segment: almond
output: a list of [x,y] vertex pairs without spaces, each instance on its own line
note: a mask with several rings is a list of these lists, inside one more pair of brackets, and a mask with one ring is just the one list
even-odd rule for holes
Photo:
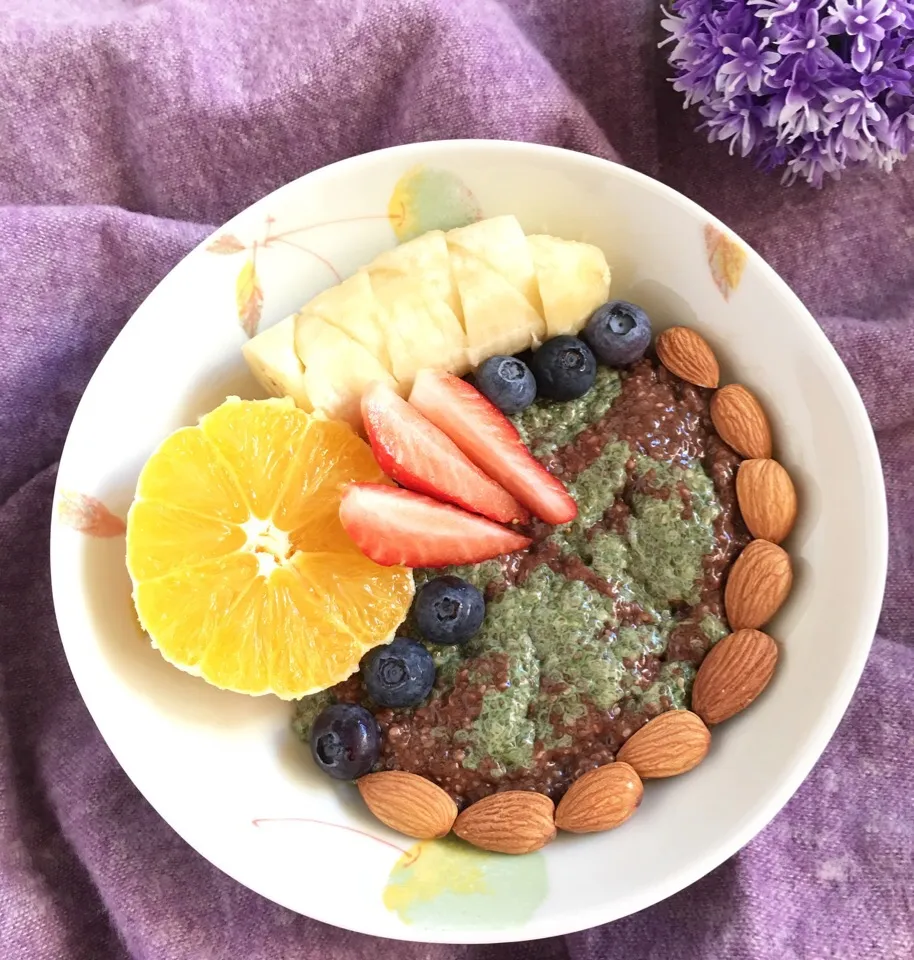
[[555,820],[558,827],[563,830],[576,833],[588,833],[609,830],[619,826],[632,815],[642,800],[643,786],[639,776],[629,764],[624,762],[615,762],[586,773],[573,783],[557,808]]
[[777,544],[787,537],[794,525],[797,514],[797,498],[795,488],[785,468],[773,459],[750,459],[741,463],[736,477],[736,489],[740,510],[747,527],[754,537]]
[[624,762],[631,766],[641,779],[672,777],[687,772],[699,764],[707,754],[710,746],[710,733],[701,718],[694,713],[684,710],[671,710],[658,716],[632,735],[623,745],[616,757],[617,762]]
[[684,380],[702,387],[717,388],[719,381],[719,367],[718,362],[710,346],[700,334],[689,328],[678,326],[663,331],[656,337],[655,348],[659,359],[667,369]]
[[778,657],[777,645],[769,635],[753,629],[743,629],[729,635],[719,642],[706,656],[699,669],[692,689],[692,708],[706,724],[713,725],[727,720],[750,705],[766,687],[772,677]]
[[357,779],[357,786],[367,806],[380,821],[403,834],[420,839],[429,839],[442,837],[449,833],[457,816],[457,808],[453,799],[440,787],[428,779],[411,773],[399,771],[387,771],[367,775]]
[[789,555],[779,546],[766,540],[757,539],[750,542],[734,563],[730,571],[725,590],[725,608],[728,621],[734,630],[745,628],[760,628],[774,616],[789,594],[793,581],[792,567]]
[[454,825],[454,832],[468,843],[485,850],[509,854],[525,854],[539,849],[554,839],[556,832],[554,820],[554,805],[551,799],[541,794],[529,791],[515,790],[493,794],[471,805],[458,816]]
[[720,437],[739,454],[748,458],[770,458],[772,453],[772,438],[770,426],[766,415],[758,400],[746,387],[738,384],[730,384],[716,391],[710,402],[710,413],[713,424]]

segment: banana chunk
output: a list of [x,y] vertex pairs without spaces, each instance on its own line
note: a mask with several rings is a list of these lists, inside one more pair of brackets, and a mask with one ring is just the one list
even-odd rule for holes
[[490,356],[497,354],[512,354],[540,344],[546,335],[546,325],[542,315],[542,302],[532,256],[521,227],[514,217],[503,215],[449,231],[446,235],[452,270],[462,302],[467,339],[467,351],[470,364],[474,367]]
[[360,405],[362,395],[374,381],[388,382],[394,389],[400,389],[392,376],[366,348],[320,317],[309,313],[307,309],[295,319],[295,349],[304,366],[303,382],[315,412],[329,419],[346,421],[358,431],[362,429]]
[[538,280],[548,339],[563,334],[576,334],[582,329],[595,309],[608,300],[611,276],[609,267],[601,250],[595,246],[546,235],[529,235],[526,240],[532,256]]
[[296,317],[293,315],[265,330],[249,341],[242,348],[243,354],[254,376],[270,395],[279,397],[290,396],[297,406],[312,413],[313,407],[304,382],[304,367],[296,351],[294,342]]
[[545,331],[544,321],[517,290],[480,258],[459,248],[451,248],[451,263],[462,301],[466,328],[467,352],[469,363],[474,368],[491,356],[499,354],[514,354],[539,344]]
[[385,332],[381,319],[379,307],[368,277],[362,270],[341,283],[322,292],[309,302],[302,315],[316,316],[335,327],[360,344],[390,373],[392,368]]
[[[519,292],[537,315],[542,318],[543,310],[534,263],[523,231],[515,216],[498,216],[450,230],[446,235],[447,243],[450,250],[457,248],[478,258]],[[537,334],[545,334],[545,327],[541,322],[537,327]]]
[[420,281],[432,297],[444,302],[463,325],[463,314],[460,297],[453,278],[445,232],[434,229],[377,256],[366,269],[371,274],[386,272],[403,274]]
[[460,317],[462,311],[457,290],[453,282],[448,248],[442,232],[433,231],[380,255],[365,269],[377,304],[380,323],[384,332],[393,375],[400,385],[408,390],[418,369],[432,367],[461,375],[469,369],[466,335]]

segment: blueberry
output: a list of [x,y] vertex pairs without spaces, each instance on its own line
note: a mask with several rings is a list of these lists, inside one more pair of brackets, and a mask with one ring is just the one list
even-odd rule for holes
[[327,707],[317,716],[312,727],[310,741],[312,755],[319,769],[337,779],[346,780],[355,779],[369,772],[377,761],[380,753],[380,730],[374,716],[361,705],[347,703],[337,703]]
[[426,641],[438,644],[459,644],[465,642],[478,632],[485,616],[485,602],[483,596],[477,588],[459,577],[448,575],[433,579],[425,583],[418,592],[414,606],[414,613],[419,630]]
[[422,702],[431,691],[435,677],[434,659],[424,645],[412,639],[397,636],[391,644],[378,647],[367,654],[361,664],[362,679],[368,693],[374,702],[381,706],[398,708],[414,706]]
[[532,369],[539,393],[548,398],[558,400],[571,400],[583,396],[594,384],[596,369],[596,361],[589,347],[577,337],[562,335],[549,340],[540,347],[533,356]]
[[527,365],[518,358],[506,356],[494,356],[489,358],[480,365],[475,374],[475,387],[504,413],[509,415],[518,413],[530,406],[536,397],[536,383],[533,375]]
[[582,335],[602,363],[614,367],[626,366],[641,359],[650,343],[652,334],[650,320],[643,309],[627,301],[610,301],[597,309],[590,318]]

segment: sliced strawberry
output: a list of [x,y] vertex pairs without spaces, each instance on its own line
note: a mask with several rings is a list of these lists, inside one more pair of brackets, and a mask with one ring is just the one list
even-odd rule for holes
[[509,420],[474,387],[453,375],[425,368],[417,374],[409,401],[436,426],[448,435],[469,459],[512,494],[535,515],[553,525],[568,522],[577,515],[577,506],[563,484],[534,459]]
[[379,382],[372,385],[362,397],[361,409],[364,425],[376,460],[386,474],[404,487],[459,506],[499,522],[528,522],[529,514],[512,496],[470,461],[448,437],[394,391],[389,385]]
[[387,566],[438,567],[479,562],[528,547],[532,540],[488,520],[414,492],[382,484],[352,483],[344,490],[340,506],[340,518],[344,529],[364,554],[375,562]]

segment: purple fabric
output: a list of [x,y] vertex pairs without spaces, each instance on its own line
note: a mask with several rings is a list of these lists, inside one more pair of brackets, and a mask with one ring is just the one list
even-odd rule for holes
[[[911,874],[914,857],[914,706],[914,164],[889,177],[857,174],[820,192],[782,188],[699,136],[664,79],[657,4],[648,0],[258,0],[4,0],[0,21],[0,817],[0,955],[11,960],[347,958],[672,958],[691,960],[910,958],[914,953]],[[51,494],[62,443],[81,390],[112,339],[154,284],[210,229],[268,191],[329,161],[398,142],[466,136],[533,139],[618,158],[672,185],[724,219],[768,258],[816,314],[854,374],[875,424],[885,467],[892,528],[891,568],[880,630],[859,691],[833,743],[788,808],[746,849],[693,887],[649,910],[606,927],[550,941],[499,948],[396,945],[341,931],[289,913],[240,887],[196,855],[152,811],[114,762],[77,694],[59,643],[50,597],[47,546]]]

